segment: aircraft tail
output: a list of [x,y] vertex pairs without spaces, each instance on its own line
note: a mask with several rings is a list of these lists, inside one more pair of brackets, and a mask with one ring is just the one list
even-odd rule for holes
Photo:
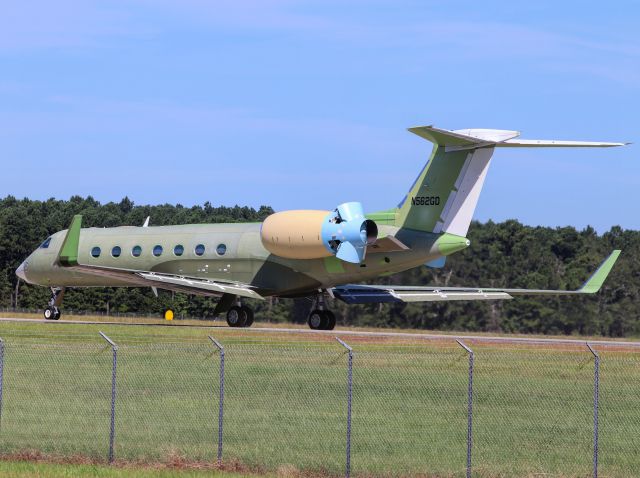
[[435,144],[431,156],[407,195],[399,205],[395,217],[395,224],[403,228],[438,233],[445,232],[459,236],[466,237],[495,148],[514,147],[607,147],[620,146],[627,143],[584,142],[579,141],[535,140],[519,139],[520,133],[516,131],[484,129],[470,129],[450,131],[427,126],[410,128],[408,130]]

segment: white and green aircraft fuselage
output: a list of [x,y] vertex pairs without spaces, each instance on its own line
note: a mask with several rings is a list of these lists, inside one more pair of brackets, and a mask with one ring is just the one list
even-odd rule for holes
[[336,317],[323,305],[326,294],[350,303],[362,303],[507,299],[520,294],[580,294],[597,292],[613,265],[620,251],[614,251],[582,288],[575,291],[554,291],[471,287],[393,286],[363,286],[355,283],[421,266],[442,267],[447,256],[471,245],[466,236],[494,150],[503,147],[609,147],[623,144],[565,141],[521,140],[518,132],[498,130],[443,130],[431,127],[417,127],[410,130],[435,144],[431,157],[398,207],[377,213],[365,214],[360,203],[346,203],[328,211],[302,210],[278,212],[259,223],[203,224],[148,227],[148,220],[142,227],[81,228],[82,216],[75,216],[70,227],[49,237],[15,271],[20,278],[30,283],[51,287],[53,294],[45,313],[45,318],[58,319],[64,290],[69,287],[145,286],[220,298],[215,313],[226,312],[229,326],[248,326],[254,321],[250,307],[241,304],[241,298],[291,297],[312,296],[316,298],[308,321],[313,329],[333,329]]

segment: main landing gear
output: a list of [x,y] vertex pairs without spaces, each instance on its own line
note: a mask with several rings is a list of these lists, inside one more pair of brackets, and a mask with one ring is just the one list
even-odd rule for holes
[[236,305],[227,310],[226,318],[227,322],[230,327],[249,327],[253,324],[254,320],[254,314],[252,309],[247,306],[243,305]]
[[225,293],[221,297],[214,311],[214,316],[217,316],[226,312],[226,318],[227,322],[230,327],[250,327],[254,321],[254,315],[253,310],[249,307],[241,304],[240,299],[234,294]]
[[334,313],[329,310],[324,310],[316,309],[311,311],[308,320],[308,324],[311,329],[318,330],[334,330],[336,323],[336,318]]
[[55,288],[51,287],[52,296],[49,301],[48,305],[44,310],[43,315],[46,320],[57,320],[61,317],[61,312],[59,308],[62,302],[63,296],[64,296],[65,288]]
[[314,330],[334,330],[336,323],[336,318],[333,312],[325,308],[324,300],[324,296],[322,292],[320,292],[312,305],[312,310],[309,315],[308,322],[309,327]]

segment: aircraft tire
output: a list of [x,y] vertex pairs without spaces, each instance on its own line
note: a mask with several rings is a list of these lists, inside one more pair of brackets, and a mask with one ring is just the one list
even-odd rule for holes
[[252,309],[250,307],[246,306],[242,306],[241,308],[244,312],[246,315],[246,319],[245,323],[242,327],[249,327],[253,324],[254,320],[254,313]]
[[336,323],[336,319],[335,315],[332,311],[328,310],[325,310],[324,313],[326,317],[326,325],[324,329],[322,330],[333,330],[335,327]]
[[227,322],[230,327],[244,327],[247,321],[247,315],[246,310],[243,310],[243,308],[238,306],[233,306],[228,310],[226,318]]
[[44,310],[43,314],[45,319],[48,320],[58,320],[61,314],[58,308],[54,306],[49,306],[44,309]]
[[328,318],[324,311],[317,309],[311,312],[308,319],[308,324],[311,329],[316,330],[324,330],[328,322]]

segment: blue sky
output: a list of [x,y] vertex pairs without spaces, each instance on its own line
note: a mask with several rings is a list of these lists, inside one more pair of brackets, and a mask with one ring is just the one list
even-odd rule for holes
[[[406,131],[409,126],[431,124],[448,129],[475,128],[517,129],[527,138],[626,141],[638,142],[640,101],[640,4],[630,1],[602,2],[332,1],[297,2],[282,0],[239,1],[157,0],[90,2],[5,2],[0,10],[0,194],[43,199],[88,194],[102,201],[118,200],[127,195],[138,204],[151,203],[270,205],[277,209],[310,208],[331,209],[343,201],[360,200],[368,212],[391,207],[403,196],[429,154],[430,144]],[[530,225],[592,225],[603,232],[613,225],[639,229],[640,145],[598,150],[501,150],[496,153],[475,215],[479,220],[515,218]]]

